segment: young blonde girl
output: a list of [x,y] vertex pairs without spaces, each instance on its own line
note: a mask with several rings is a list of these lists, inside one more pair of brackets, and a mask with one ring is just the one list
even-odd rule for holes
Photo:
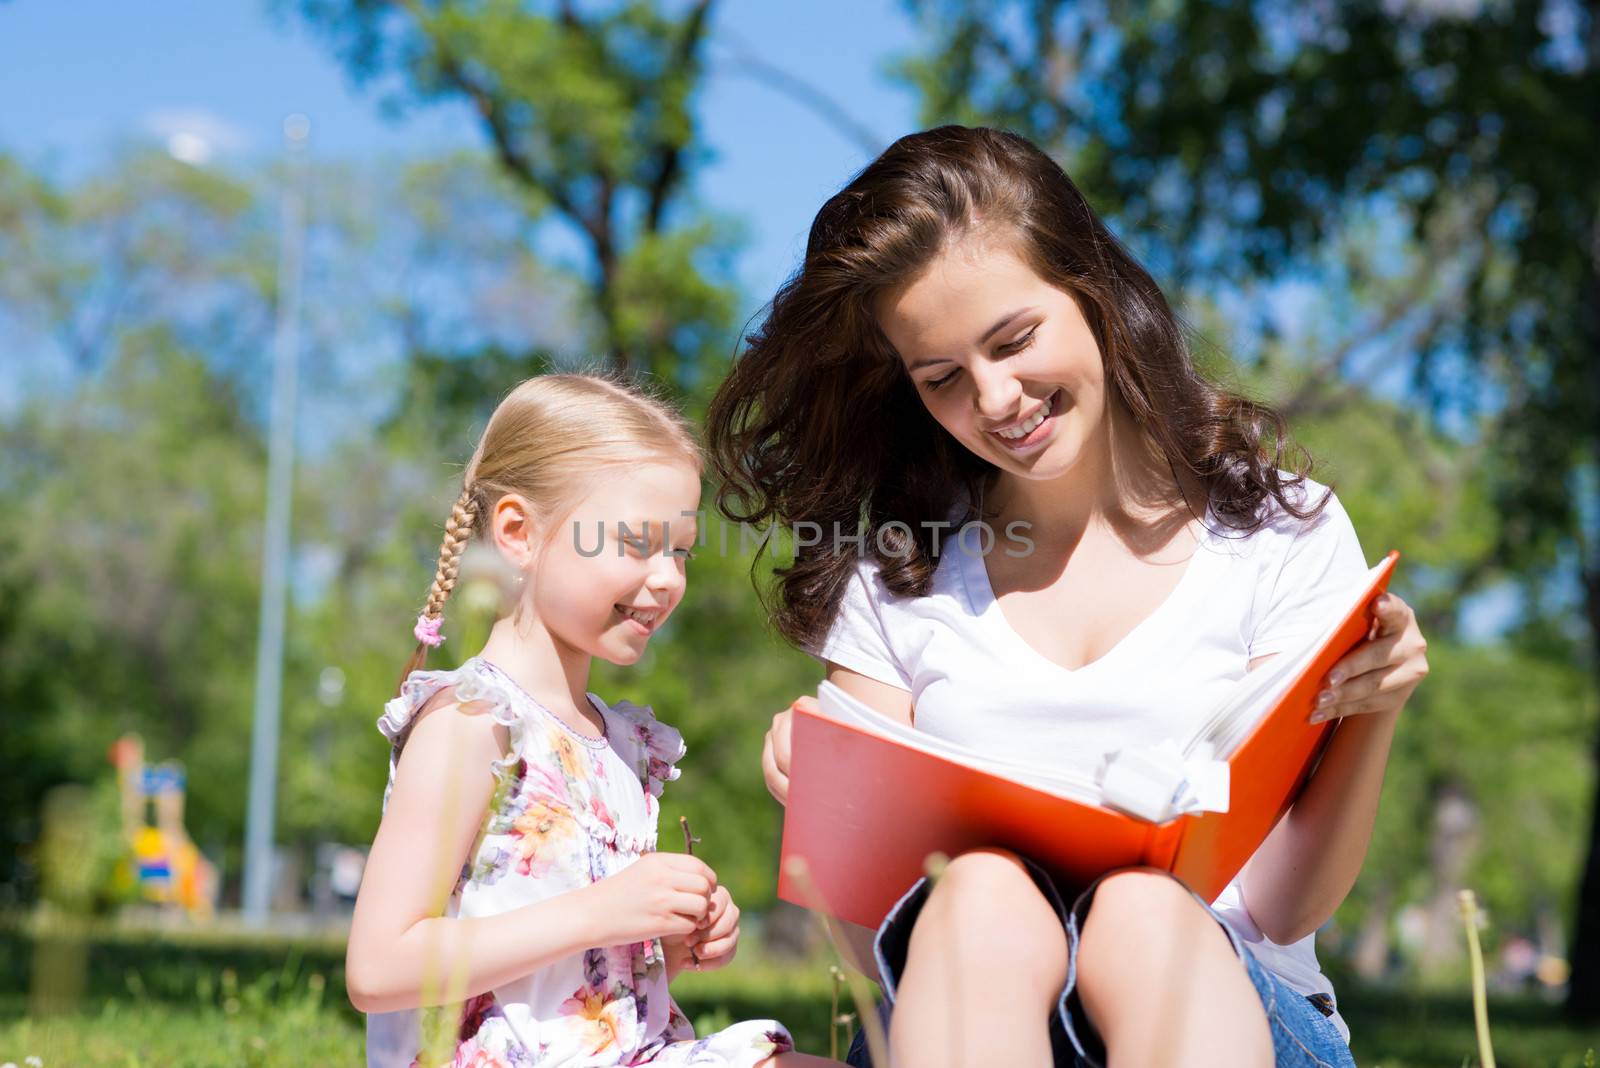
[[[684,968],[715,969],[734,958],[740,913],[710,867],[689,855],[656,852],[658,798],[684,752],[682,737],[645,707],[603,700],[586,689],[592,659],[634,664],[684,594],[702,471],[700,453],[680,418],[653,398],[604,376],[562,373],[523,381],[496,409],[465,471],[463,488],[447,522],[434,581],[415,629],[418,644],[399,690],[377,724],[393,745],[384,812],[357,900],[347,955],[347,983],[352,1003],[369,1014],[369,1064],[419,1063],[418,1007],[462,1002],[451,1063],[461,1066],[696,1064],[744,1066],[820,1063],[794,1054],[787,1030],[772,1020],[748,1021],[699,1039],[668,993],[668,981]],[[442,625],[465,545],[474,538],[486,542],[514,574],[515,610],[496,622],[483,649],[452,671],[421,670],[427,650],[445,640]]]

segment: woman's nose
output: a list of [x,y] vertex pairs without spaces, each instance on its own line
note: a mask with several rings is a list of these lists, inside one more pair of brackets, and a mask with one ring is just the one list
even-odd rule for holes
[[978,415],[987,420],[999,421],[1014,416],[1022,390],[1020,384],[1001,360],[991,363],[985,360],[978,360],[973,363],[970,371],[974,385],[974,406]]

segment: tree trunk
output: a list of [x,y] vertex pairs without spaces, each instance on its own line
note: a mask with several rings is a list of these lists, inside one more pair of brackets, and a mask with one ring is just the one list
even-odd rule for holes
[[[1585,850],[1586,860],[1579,887],[1570,957],[1572,968],[1565,1009],[1566,1014],[1572,1021],[1582,1024],[1600,1023],[1600,784],[1596,785],[1592,805]],[[1586,609],[1591,633],[1591,655],[1596,671],[1596,692],[1600,694],[1600,575],[1586,574]],[[1600,730],[1595,731],[1594,766],[1600,770]]]
[[[1600,1023],[1600,784],[1596,785],[1585,852],[1586,860],[1579,887],[1570,958],[1572,968],[1565,1009],[1567,1017],[1580,1024]],[[1600,215],[1591,224],[1588,303],[1585,326],[1590,356],[1586,382],[1588,407],[1595,419],[1600,419]],[[1582,545],[1583,552],[1579,562],[1584,588],[1584,606],[1589,627],[1591,664],[1596,676],[1596,693],[1600,695],[1600,545]],[[1600,434],[1590,422],[1591,461],[1600,469]],[[1594,767],[1600,772],[1600,729],[1596,729]],[[1593,29],[1600,43],[1600,21]]]

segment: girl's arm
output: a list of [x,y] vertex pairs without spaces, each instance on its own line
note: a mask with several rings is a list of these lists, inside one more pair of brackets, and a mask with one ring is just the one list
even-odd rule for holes
[[445,704],[421,713],[402,752],[389,802],[373,845],[357,899],[346,959],[346,984],[353,1005],[365,1012],[377,1012],[462,1001],[586,949],[689,934],[705,919],[716,884],[715,875],[703,862],[683,854],[647,853],[617,873],[573,891],[487,918],[445,918],[441,914],[464,864],[471,856],[495,789],[490,763],[505,755],[507,735],[481,705]]
[[1318,929],[1335,911],[1353,887],[1367,853],[1394,731],[1401,709],[1428,669],[1425,657],[1426,645],[1410,608],[1400,598],[1388,593],[1375,606],[1379,627],[1375,638],[1363,643],[1330,672],[1332,702],[1322,712],[1339,718],[1318,766],[1298,798],[1245,867],[1240,886],[1247,911],[1267,938],[1280,945],[1293,943]]
[[578,890],[492,917],[468,919],[445,918],[441,914],[480,830],[495,786],[490,763],[503,756],[506,729],[472,705],[447,704],[421,713],[402,752],[391,796],[369,855],[355,907],[346,960],[346,983],[352,1004],[366,1013],[447,1003],[479,994],[602,941]]

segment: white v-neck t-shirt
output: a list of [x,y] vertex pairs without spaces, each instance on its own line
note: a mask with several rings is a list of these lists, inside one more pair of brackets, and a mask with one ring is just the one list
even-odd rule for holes
[[[1245,537],[1225,527],[1208,510],[1197,549],[1176,586],[1156,609],[1098,660],[1069,670],[1037,651],[1008,623],[992,590],[981,550],[1022,552],[1023,545],[1000,534],[945,532],[928,595],[904,598],[887,590],[869,556],[857,562],[828,635],[811,655],[912,693],[915,727],[995,758],[1030,763],[1059,759],[1093,767],[1101,755],[1124,746],[1156,743],[1201,718],[1246,674],[1251,659],[1299,648],[1327,628],[1341,601],[1368,569],[1357,535],[1343,507],[1331,494],[1322,513],[1311,521],[1297,520],[1275,505],[1265,526]],[[1334,993],[1316,958],[1312,934],[1286,947],[1267,940],[1246,911],[1236,878],[1212,905],[1266,967],[1301,994]],[[1319,502],[1326,488],[1308,479],[1295,497]],[[1348,1027],[1336,1012],[1331,1018],[1348,1041]]]

